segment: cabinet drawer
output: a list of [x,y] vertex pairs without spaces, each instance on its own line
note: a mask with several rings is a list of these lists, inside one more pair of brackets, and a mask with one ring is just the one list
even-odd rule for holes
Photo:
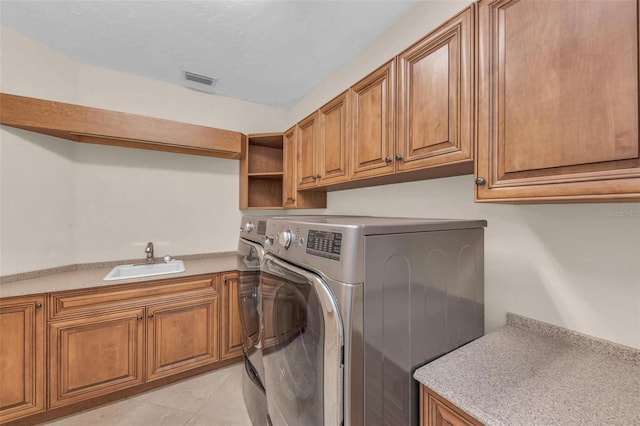
[[48,295],[48,314],[50,320],[55,320],[79,316],[97,312],[102,312],[106,309],[121,310],[140,305],[151,305],[164,302],[168,299],[185,298],[214,294],[218,293],[218,274],[189,277],[177,279],[128,284],[53,293]]

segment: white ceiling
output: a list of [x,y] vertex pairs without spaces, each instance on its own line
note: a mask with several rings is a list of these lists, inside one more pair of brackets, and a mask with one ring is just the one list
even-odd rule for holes
[[373,0],[207,1],[178,0],[164,1],[89,1],[48,0],[42,1],[0,0],[0,22],[5,25],[80,62],[182,85],[188,84],[181,78],[183,69],[218,78],[212,93],[288,109],[294,105],[319,83],[367,46],[416,4],[418,0]]

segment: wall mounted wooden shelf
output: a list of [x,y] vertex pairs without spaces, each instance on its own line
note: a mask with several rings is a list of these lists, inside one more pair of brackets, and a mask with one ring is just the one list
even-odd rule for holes
[[240,209],[262,209],[267,210],[289,208],[326,208],[326,193],[298,193],[295,184],[295,165],[297,161],[295,150],[294,129],[284,133],[266,133],[249,135],[243,143],[243,153],[240,163]]
[[240,158],[243,133],[197,125],[77,105],[0,93],[0,124],[85,143],[90,143],[173,152],[233,159]]
[[240,209],[282,209],[283,187],[283,138],[281,133],[250,134],[243,145],[243,155],[240,161]]

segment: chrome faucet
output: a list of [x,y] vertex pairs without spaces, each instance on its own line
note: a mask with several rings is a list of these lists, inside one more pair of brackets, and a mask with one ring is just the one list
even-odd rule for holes
[[146,264],[150,264],[154,263],[154,250],[153,243],[149,241],[145,249],[146,257]]

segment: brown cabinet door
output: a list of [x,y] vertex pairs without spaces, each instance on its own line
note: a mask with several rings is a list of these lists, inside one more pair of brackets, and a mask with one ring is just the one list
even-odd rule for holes
[[395,60],[392,60],[370,74],[352,87],[352,116],[351,179],[357,179],[394,173],[394,148],[395,82]]
[[418,169],[446,164],[473,161],[472,139],[473,135],[473,44],[474,6],[468,8],[398,56],[398,136],[396,158],[396,170],[401,171]]
[[0,300],[0,423],[2,423],[45,410],[45,339],[44,335],[45,317],[43,310],[44,296],[27,296]]
[[126,311],[52,323],[49,324],[49,404],[51,408],[98,396],[138,384],[143,382],[144,309],[140,308]]
[[220,359],[225,359],[235,357],[242,354],[242,340],[243,336],[239,308],[239,284],[237,272],[230,272],[222,275],[222,307],[221,330],[221,352]]
[[422,426],[482,426],[482,424],[459,408],[422,385],[420,387],[420,414],[421,420],[420,422]]
[[344,182],[348,180],[348,172],[347,168],[348,160],[349,134],[349,91],[346,91],[319,109],[319,142],[317,145],[317,152],[319,176],[317,181],[319,186]]
[[214,362],[219,359],[218,320],[218,295],[191,300],[168,303],[146,308],[147,334],[147,382],[152,380],[196,367]]
[[604,1],[585,1],[483,0],[479,5],[478,85],[477,186],[476,197],[477,201],[518,201],[622,199],[640,199],[640,166],[638,130],[638,33],[638,0]]
[[296,170],[297,169],[296,142],[296,126],[295,126],[285,132],[283,136],[283,155],[284,159],[283,164],[283,208],[296,208],[297,179]]
[[298,171],[297,175],[298,183],[298,189],[302,189],[316,186],[317,177],[316,150],[316,146],[318,137],[317,112],[307,117],[298,123],[297,146],[297,153]]

